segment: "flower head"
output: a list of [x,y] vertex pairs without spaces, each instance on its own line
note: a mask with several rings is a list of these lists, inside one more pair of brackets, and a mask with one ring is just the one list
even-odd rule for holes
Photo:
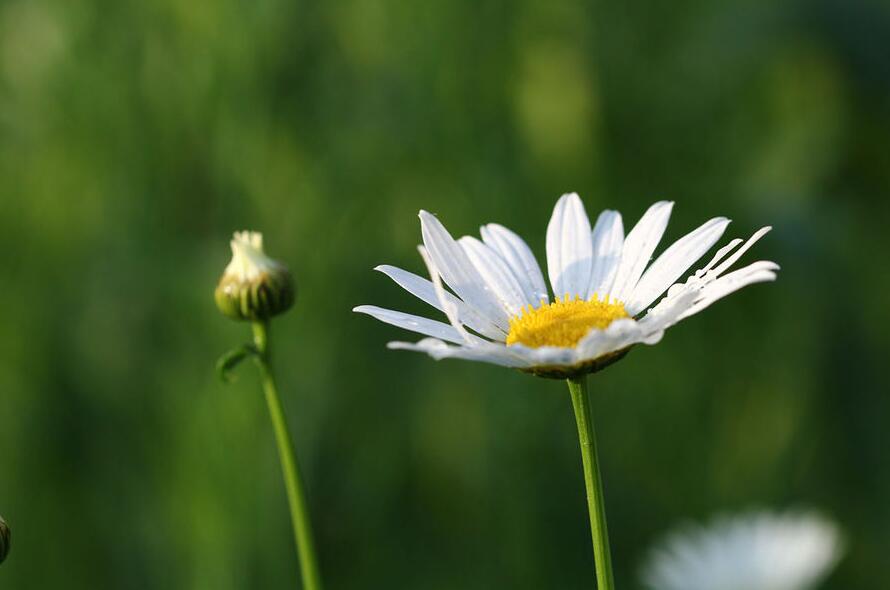
[[420,211],[423,244],[419,249],[430,274],[430,280],[389,265],[376,267],[407,291],[446,314],[448,323],[363,304],[353,310],[428,337],[416,343],[392,342],[389,347],[424,352],[437,359],[462,358],[512,367],[543,376],[561,378],[598,370],[623,357],[633,345],[658,343],[665,329],[711,305],[715,301],[749,284],[776,279],[777,264],[763,260],[731,272],[726,272],[770,227],[759,230],[745,244],[738,238],[718,250],[710,262],[683,282],[675,282],[719,240],[730,221],[721,217],[711,219],[670,246],[649,265],[667,225],[673,202],[654,203],[626,236],[619,212],[603,210],[592,228],[578,194],[562,195],[554,209],[546,236],[547,272],[552,293],[551,298],[542,272],[527,243],[502,225],[490,224],[481,227],[481,240],[467,236],[455,240],[433,214]]
[[842,552],[839,531],[833,523],[815,514],[773,514],[764,512],[719,519],[705,527],[688,528],[669,535],[652,551],[641,572],[645,587],[656,590],[807,590],[819,582],[836,564]]
[[215,299],[218,307],[224,315],[237,320],[262,320],[287,311],[293,304],[295,297],[295,289],[290,273],[283,264],[270,258],[264,253],[262,233],[244,231],[235,233],[231,241],[232,257],[219,282],[215,292]]

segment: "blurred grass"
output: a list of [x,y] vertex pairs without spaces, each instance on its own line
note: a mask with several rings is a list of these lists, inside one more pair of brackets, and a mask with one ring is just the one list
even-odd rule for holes
[[272,437],[254,374],[245,369],[234,386],[221,386],[212,373],[216,356],[247,337],[246,328],[222,319],[213,307],[211,289],[228,258],[227,239],[236,228],[263,230],[271,254],[289,262],[301,288],[296,310],[273,326],[282,382],[313,506],[323,568],[330,588],[589,588],[592,571],[578,453],[565,386],[490,367],[387,351],[383,343],[404,334],[348,311],[362,302],[421,312],[422,306],[370,268],[385,261],[420,273],[418,208],[434,211],[458,236],[496,220],[525,235],[540,257],[549,210],[561,192],[579,190],[592,216],[603,207],[620,208],[629,226],[657,198],[678,200],[667,241],[714,215],[729,215],[733,238],[770,222],[777,228],[752,254],[783,264],[779,283],[748,289],[674,330],[657,347],[640,349],[593,380],[617,578],[632,588],[636,564],[653,537],[678,520],[751,505],[815,505],[835,516],[849,533],[849,555],[827,586],[858,590],[886,585],[890,479],[885,422],[890,411],[882,369],[889,349],[888,274],[879,271],[890,241],[886,228],[890,187],[890,70],[885,53],[890,11],[879,2],[562,3],[239,2],[5,0],[0,5],[0,251],[4,251],[0,327],[0,510],[14,530],[14,550],[0,569],[0,588],[274,588],[291,586],[296,569]]

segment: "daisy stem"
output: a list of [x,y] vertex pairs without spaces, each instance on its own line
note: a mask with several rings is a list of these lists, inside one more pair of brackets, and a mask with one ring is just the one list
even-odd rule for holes
[[298,557],[301,568],[303,590],[321,590],[322,586],[315,553],[312,531],[298,464],[293,444],[271,366],[268,332],[268,322],[258,321],[252,323],[254,342],[257,352],[256,358],[261,374],[262,384],[275,434],[287,494]]
[[581,451],[596,570],[597,586],[598,590],[614,590],[614,584],[604,502],[603,486],[599,466],[590,395],[586,376],[568,379],[568,385],[572,400],[577,426]]

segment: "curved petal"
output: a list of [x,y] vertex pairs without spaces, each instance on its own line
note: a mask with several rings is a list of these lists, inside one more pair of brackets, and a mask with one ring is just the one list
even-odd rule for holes
[[369,305],[363,305],[354,308],[352,311],[369,315],[385,323],[425,335],[460,344],[464,344],[464,337],[453,327],[445,323],[414,315]]
[[638,322],[644,334],[644,338],[648,338],[654,334],[660,334],[669,327],[677,323],[686,312],[693,307],[700,294],[699,290],[695,287],[690,287],[686,285],[678,285],[678,289],[664,298],[642,318]]
[[753,234],[751,238],[747,241],[742,246],[710,272],[718,276],[727,270],[733,264],[749,249],[773,228],[770,226],[765,226]]
[[472,263],[485,281],[489,289],[497,296],[501,303],[511,316],[517,315],[527,305],[532,302],[528,301],[522,288],[504,261],[493,251],[478,239],[468,236],[464,236],[457,241],[464,250]]
[[459,319],[457,305],[451,301],[443,285],[441,275],[438,269],[423,245],[419,245],[417,249],[428,269],[438,301],[442,308],[451,325],[463,339],[467,343],[474,343],[474,338],[468,332]]
[[577,353],[574,348],[556,347],[546,346],[533,348],[520,344],[516,344],[508,347],[517,354],[521,355],[527,362],[529,367],[570,367],[577,364]]
[[715,280],[702,288],[699,297],[693,306],[680,316],[678,321],[691,316],[705,309],[718,300],[746,286],[761,282],[768,282],[776,280],[777,276],[775,271],[779,269],[778,265],[770,261],[758,261],[748,266],[725,275]]
[[400,342],[389,342],[388,348],[396,350],[407,350],[425,353],[437,360],[448,358],[454,358],[488,363],[513,368],[521,368],[528,365],[519,357],[511,353],[506,346],[491,344],[476,346],[451,346],[440,340],[429,338],[416,343]]
[[527,300],[534,305],[538,305],[543,300],[549,300],[547,288],[539,265],[533,253],[525,241],[515,233],[503,226],[492,223],[482,227],[480,231],[483,242],[493,250],[498,253],[511,270],[525,292]]
[[731,220],[721,217],[712,219],[675,242],[660,255],[645,272],[629,296],[625,306],[630,315],[635,315],[647,307],[709,250],[723,234]]
[[596,293],[602,300],[610,290],[619,266],[624,242],[624,232],[622,218],[618,211],[605,210],[599,216],[593,230],[592,235],[593,260],[590,285],[585,299],[591,299]]
[[673,207],[673,202],[661,201],[651,206],[627,236],[623,247],[621,260],[613,286],[610,292],[611,297],[620,301],[625,301],[632,292],[647,265],[665,230]]
[[[407,291],[419,299],[441,311],[445,311],[439,300],[432,282],[420,276],[390,265],[379,265],[374,269],[386,275]],[[506,336],[505,332],[472,308],[450,293],[446,293],[446,299],[456,306],[459,320],[468,327],[482,335],[497,340],[504,341]]]
[[593,253],[590,223],[579,196],[575,193],[562,195],[557,203],[548,226],[546,244],[548,273],[555,297],[572,296],[586,297],[590,281]]
[[700,270],[696,271],[695,276],[700,277],[710,270],[726,256],[730,252],[744,240],[735,238],[726,245],[719,249],[708,264]]
[[606,328],[601,330],[597,329],[591,330],[578,344],[577,348],[580,361],[592,360],[607,354],[621,350],[639,341],[643,334],[638,322],[632,319],[621,319],[613,322]]
[[494,294],[485,287],[484,281],[463,250],[434,215],[422,210],[420,214],[424,244],[428,253],[443,279],[462,300],[506,332],[509,328],[508,316],[506,311]]
[[720,275],[759,239],[769,231],[769,226],[757,231],[744,245],[730,256],[725,258],[742,241],[736,238],[720,249],[705,267],[698,270],[683,283],[674,284],[669,288],[666,296],[639,321],[653,330],[661,330],[703,310],[719,299],[745,286],[755,283],[775,280],[779,265],[770,261],[759,261],[720,277]]

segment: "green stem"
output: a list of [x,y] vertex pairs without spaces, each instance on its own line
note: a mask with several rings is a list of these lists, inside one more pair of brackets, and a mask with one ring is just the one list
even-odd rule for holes
[[587,384],[587,376],[568,379],[568,385],[571,396],[576,419],[582,459],[596,570],[597,586],[598,590],[614,590],[614,585],[604,503],[603,485],[599,467],[590,395]]
[[316,558],[310,520],[296,456],[271,366],[268,333],[268,323],[256,321],[252,325],[255,345],[258,351],[257,360],[260,369],[263,387],[275,434],[290,510],[293,529],[302,575],[303,590],[321,590],[322,586]]

